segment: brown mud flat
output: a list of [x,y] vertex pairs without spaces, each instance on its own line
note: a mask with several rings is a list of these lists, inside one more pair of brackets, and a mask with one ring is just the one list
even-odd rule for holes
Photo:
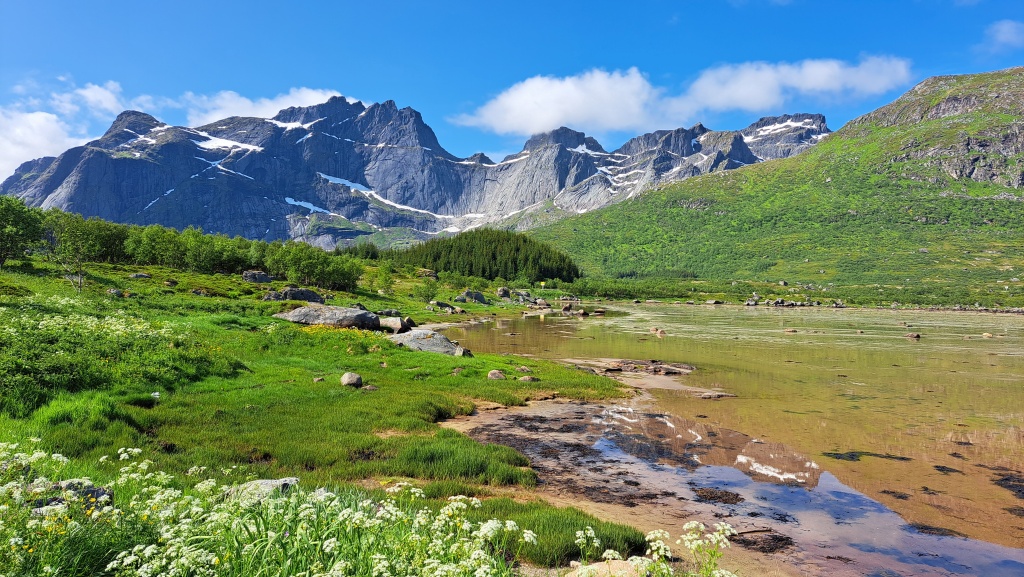
[[[664,528],[677,538],[686,522],[697,520],[709,525],[724,519],[740,532],[774,532],[759,519],[725,519],[728,515],[709,503],[700,502],[690,490],[677,491],[664,489],[652,490],[647,487],[661,485],[654,478],[629,462],[609,456],[593,448],[602,434],[593,419],[605,409],[600,404],[556,399],[531,403],[527,406],[504,410],[491,410],[445,421],[441,425],[460,431],[481,442],[502,444],[516,449],[528,457],[539,478],[536,495],[555,505],[576,507],[605,520],[623,523],[645,531]],[[785,551],[771,556],[746,550],[741,546],[728,551],[723,566],[745,574],[784,577],[808,575],[799,556]],[[671,458],[667,452],[662,458]],[[677,464],[690,464],[677,460]]]

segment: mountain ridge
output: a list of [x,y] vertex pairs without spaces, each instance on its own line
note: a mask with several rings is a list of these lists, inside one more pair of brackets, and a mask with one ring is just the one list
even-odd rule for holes
[[[526,214],[547,213],[546,219],[593,210],[635,195],[652,185],[801,152],[829,132],[823,116],[806,114],[764,118],[743,131],[711,131],[701,125],[640,135],[609,153],[592,136],[564,127],[530,137],[521,151],[495,162],[481,152],[462,159],[446,151],[418,112],[390,101],[368,105],[338,96],[315,106],[285,108],[271,118],[231,117],[196,127],[171,126],[141,111],[124,111],[101,137],[58,156],[26,162],[0,185],[0,193],[19,197],[32,206],[55,207],[118,222],[168,225],[179,229],[196,225],[207,231],[267,240],[293,238],[328,248],[363,236],[427,238],[491,223],[527,223]],[[768,135],[751,136],[768,126],[776,126]],[[762,154],[752,152],[748,142]]]

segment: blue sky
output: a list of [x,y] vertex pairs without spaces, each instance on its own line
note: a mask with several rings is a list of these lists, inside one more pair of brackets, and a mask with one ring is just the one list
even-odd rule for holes
[[593,134],[609,149],[644,131],[703,123],[713,129],[739,129],[762,116],[794,112],[822,112],[832,128],[888,102],[927,76],[987,71],[1024,64],[1024,4],[1019,0],[681,0],[495,3],[454,1],[412,2],[159,0],[0,0],[0,179],[10,174],[21,161],[58,152],[101,134],[122,108],[142,109],[171,124],[196,124],[233,114],[271,116],[278,108],[316,103],[336,93],[374,103],[390,99],[420,111],[448,150],[463,157],[482,150],[496,157],[519,150],[529,133],[565,125]]

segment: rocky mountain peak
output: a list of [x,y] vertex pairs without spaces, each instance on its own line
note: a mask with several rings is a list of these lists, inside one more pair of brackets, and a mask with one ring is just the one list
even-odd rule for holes
[[323,118],[338,121],[356,116],[365,111],[367,107],[360,101],[349,101],[345,96],[334,96],[324,103],[306,107],[290,107],[282,110],[272,119],[280,122],[289,123],[297,122],[304,124]]
[[605,153],[604,149],[594,138],[586,136],[585,133],[573,130],[566,127],[561,127],[552,131],[535,135],[530,138],[524,146],[523,150],[532,150],[552,145],[559,145],[569,149],[578,149],[582,147],[594,152]]
[[164,125],[165,124],[149,114],[140,111],[128,110],[119,114],[113,122],[111,126],[101,138],[105,138],[117,135],[121,132],[126,131],[131,131],[138,135],[147,133],[154,128]]
[[481,164],[494,164],[493,160],[488,157],[485,153],[480,152],[476,153],[465,159],[465,163],[466,162]]

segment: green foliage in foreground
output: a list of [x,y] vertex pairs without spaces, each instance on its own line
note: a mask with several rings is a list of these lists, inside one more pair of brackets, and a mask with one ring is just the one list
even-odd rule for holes
[[[654,576],[673,575],[668,532],[654,531],[643,538],[638,532],[594,520],[573,509],[560,510],[538,504],[525,508],[507,499],[486,501],[458,495],[441,502],[422,500],[423,492],[404,483],[394,485],[387,496],[372,496],[354,489],[305,491],[294,487],[285,494],[240,484],[231,470],[216,473],[197,466],[179,478],[153,469],[154,462],[140,459],[141,449],[120,448],[113,459],[106,455],[91,464],[38,450],[38,439],[21,440],[0,445],[0,509],[4,514],[0,529],[0,576],[28,575],[95,576],[177,576],[242,577],[279,575],[384,577],[413,575],[458,577],[511,576],[518,560],[549,566],[563,565],[570,559],[616,559],[646,550],[648,557],[630,556],[629,563]],[[678,543],[691,552],[693,571],[685,570],[682,576],[731,577],[716,567],[732,528],[719,524],[711,534],[700,523],[689,523]]]
[[362,244],[340,250],[344,254],[349,254],[368,259],[391,261],[397,264],[418,266],[438,271],[493,280],[497,278],[512,279],[525,284],[551,279],[571,281],[580,276],[579,270],[571,258],[564,253],[521,233],[482,228],[468,231],[446,238],[438,238],[404,249],[381,250],[371,244]]

